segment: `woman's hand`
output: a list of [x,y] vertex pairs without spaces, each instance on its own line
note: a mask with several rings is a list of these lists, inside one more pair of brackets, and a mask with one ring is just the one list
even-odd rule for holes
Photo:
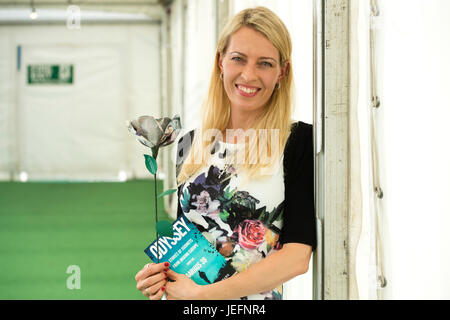
[[147,264],[136,274],[135,279],[137,283],[137,289],[142,292],[143,295],[147,297],[151,300],[160,300],[163,295],[167,281],[167,272],[169,268],[169,262],[156,264],[152,263]]
[[202,287],[205,287],[197,284],[195,282],[185,275],[177,273],[170,269],[167,273],[169,279],[174,280],[173,282],[167,282],[166,288],[167,300],[197,300],[201,299],[201,295]]

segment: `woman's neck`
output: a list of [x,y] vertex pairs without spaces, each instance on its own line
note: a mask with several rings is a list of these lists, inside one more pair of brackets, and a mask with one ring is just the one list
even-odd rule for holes
[[[252,112],[231,112],[230,118],[226,129],[222,131],[223,139],[224,142],[231,143],[235,144],[239,142],[239,137],[245,134],[245,130],[252,129],[256,119],[261,115],[261,112],[254,111]],[[227,135],[227,130],[231,133]]]

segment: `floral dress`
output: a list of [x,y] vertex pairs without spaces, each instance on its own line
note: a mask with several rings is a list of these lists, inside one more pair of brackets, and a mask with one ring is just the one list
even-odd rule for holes
[[[226,159],[244,146],[219,142],[218,141],[211,152],[211,165],[204,168],[179,187],[179,210],[192,222],[226,259],[228,263],[238,272],[242,272],[250,266],[276,251],[281,249],[279,236],[283,223],[283,204],[284,200],[283,159],[283,154],[277,163],[274,173],[257,180],[250,180],[244,183],[244,179],[236,174],[235,167]],[[282,299],[282,285],[274,290],[240,298],[243,299]],[[221,182],[221,181],[231,176],[231,178]]]

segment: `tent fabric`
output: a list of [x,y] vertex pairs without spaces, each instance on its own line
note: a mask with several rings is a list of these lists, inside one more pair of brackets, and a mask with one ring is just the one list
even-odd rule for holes
[[[447,147],[449,132],[448,119],[450,115],[447,98],[450,69],[450,42],[444,31],[450,29],[450,23],[447,17],[450,10],[450,3],[445,0],[378,0],[379,14],[374,21],[375,36],[374,41],[376,84],[381,106],[375,110],[371,109],[369,43],[370,13],[370,0],[360,2],[358,25],[359,55],[359,80],[358,119],[360,129],[362,202],[363,201],[361,238],[359,244],[356,266],[360,299],[448,299],[450,279],[448,272],[450,266],[448,233],[450,201],[448,197],[450,190],[450,154]],[[379,180],[384,195],[381,199],[374,197],[371,168],[373,160],[378,161]],[[370,140],[370,115],[373,111],[374,137],[378,147],[378,159],[372,159]],[[387,286],[380,287],[377,276],[381,262]],[[375,243],[378,237],[382,250],[377,264]],[[377,237],[377,224],[380,232]]]
[[[12,173],[27,172],[30,180],[116,180],[120,171],[126,172],[129,177],[146,177],[146,172],[138,155],[149,150],[142,149],[126,130],[125,121],[143,114],[160,114],[160,79],[159,26],[148,25],[106,26],[87,25],[76,31],[59,26],[21,26],[0,28],[0,40],[2,47],[0,58],[1,77],[0,118],[1,127],[0,146],[0,178],[9,179]],[[27,68],[35,65],[73,65],[73,84],[29,84]],[[17,46],[20,46],[20,70],[16,61]]]

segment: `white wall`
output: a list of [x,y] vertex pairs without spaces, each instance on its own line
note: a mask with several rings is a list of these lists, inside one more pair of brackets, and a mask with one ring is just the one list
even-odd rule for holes
[[215,19],[215,1],[205,0],[192,0],[186,1],[186,8],[183,8],[183,1],[179,0],[175,0],[171,7],[171,26],[172,36],[171,43],[172,47],[173,79],[173,102],[174,110],[179,110],[183,116],[182,123],[186,131],[197,127],[200,123],[200,111],[202,104],[205,100],[214,60],[216,44],[215,39],[216,22]]
[[[63,179],[80,180],[117,179],[119,171],[124,170],[130,175],[148,176],[139,154],[148,152],[148,148],[141,147],[126,130],[125,121],[144,114],[159,115],[161,111],[160,92],[160,62],[159,25],[81,25],[81,29],[70,30],[63,24],[59,26],[40,25],[36,26],[0,26],[0,33],[0,178],[8,179],[11,170],[27,171],[30,179]],[[74,64],[74,84],[65,86],[57,85],[39,85],[31,86],[26,83],[26,65],[40,63],[65,63]],[[22,48],[22,68],[17,70],[17,48],[20,44]]]
[[[450,293],[450,196],[450,152],[448,147],[450,108],[448,93],[450,78],[450,39],[447,34],[450,29],[450,3],[446,0],[381,0],[380,5],[380,16],[376,21],[377,33],[376,43],[378,84],[382,107],[376,112],[376,130],[379,143],[381,185],[385,196],[380,202],[380,227],[387,286],[378,292],[380,299],[450,299]],[[368,147],[368,107],[369,103],[368,78],[368,26],[369,1],[365,0],[360,9],[360,99],[359,105],[362,149],[366,165],[362,178],[365,193],[364,230],[360,245],[359,280],[361,298],[375,298],[373,254],[367,254],[368,250],[373,250],[371,240],[374,230],[370,209],[372,192],[367,174],[369,166]]]

